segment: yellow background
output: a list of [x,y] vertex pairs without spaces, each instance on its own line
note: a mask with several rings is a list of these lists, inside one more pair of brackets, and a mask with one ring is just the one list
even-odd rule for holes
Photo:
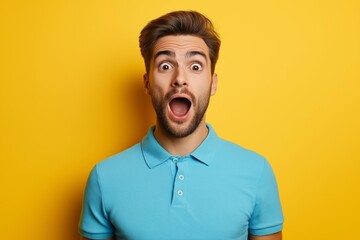
[[221,136],[267,156],[277,176],[285,217],[284,239],[294,240],[315,239],[355,239],[360,225],[360,146],[359,142],[360,32],[360,1],[318,1],[314,0],[298,1],[189,1],[134,1],[116,0],[88,1],[2,0],[0,4],[0,105],[1,109],[0,156],[0,239],[78,239],[77,228],[84,186],[89,172],[95,163],[132,145],[140,140],[154,120],[151,105],[142,88],[142,76],[144,69],[137,42],[140,30],[149,20],[172,10],[193,9],[204,13],[212,19],[223,40],[217,71],[219,78],[218,92],[212,99],[207,118]]

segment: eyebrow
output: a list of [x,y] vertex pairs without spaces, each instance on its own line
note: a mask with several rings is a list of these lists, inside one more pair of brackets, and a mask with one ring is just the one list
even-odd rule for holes
[[[165,51],[160,51],[155,54],[154,59],[155,59],[160,56],[163,55],[168,56],[172,58],[175,58],[176,55],[175,52],[174,52],[167,50],[163,50]],[[200,51],[191,51],[186,53],[186,58],[188,58],[198,55],[202,56],[206,61],[207,63],[207,56],[204,52]]]
[[186,52],[186,57],[188,58],[198,55],[202,56],[207,62],[207,57],[205,53],[201,51],[191,51],[187,53]]

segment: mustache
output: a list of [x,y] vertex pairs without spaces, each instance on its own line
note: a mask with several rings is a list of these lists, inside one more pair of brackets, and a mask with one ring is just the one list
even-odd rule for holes
[[173,95],[178,94],[182,94],[186,95],[191,99],[192,103],[195,103],[195,95],[186,88],[177,88],[170,90],[165,96],[166,101],[168,101]]

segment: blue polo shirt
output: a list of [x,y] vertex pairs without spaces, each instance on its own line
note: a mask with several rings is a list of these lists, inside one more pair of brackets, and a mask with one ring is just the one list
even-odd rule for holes
[[185,156],[174,156],[167,152],[157,141],[154,137],[152,128],[140,143],[97,164],[91,172],[86,187],[82,214],[79,227],[82,235],[91,239],[105,239],[114,236],[118,239],[151,239],[158,240],[162,239],[171,240],[199,239],[210,240],[236,239],[247,240],[248,233],[255,235],[265,235],[275,233],[282,230],[283,216],[276,181],[272,170],[268,162],[260,155],[218,137],[210,125],[207,125],[209,129],[208,135],[201,145],[190,154]]

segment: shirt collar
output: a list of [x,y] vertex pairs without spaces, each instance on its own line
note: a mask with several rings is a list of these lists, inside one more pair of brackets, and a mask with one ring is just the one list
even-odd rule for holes
[[[168,160],[174,156],[169,153],[159,144],[155,138],[153,133],[154,131],[154,127],[151,127],[146,135],[141,142],[141,147],[143,156],[149,168],[153,168],[160,165]],[[193,157],[197,160],[205,164],[205,165],[209,165],[214,156],[219,138],[211,126],[207,124],[209,131],[207,136],[201,144],[189,155]]]
[[143,139],[141,142],[141,148],[143,156],[149,168],[152,168],[157,166],[163,163],[169,159],[172,155],[165,150],[157,141],[154,136],[153,131],[154,133],[154,127],[151,127],[148,132],[148,133]]
[[210,124],[206,124],[208,128],[209,131],[207,136],[204,140],[199,146],[199,147],[194,150],[190,155],[201,162],[202,162],[208,166],[214,157],[217,147],[219,147],[218,142],[219,144],[219,138],[214,130],[211,126]]

